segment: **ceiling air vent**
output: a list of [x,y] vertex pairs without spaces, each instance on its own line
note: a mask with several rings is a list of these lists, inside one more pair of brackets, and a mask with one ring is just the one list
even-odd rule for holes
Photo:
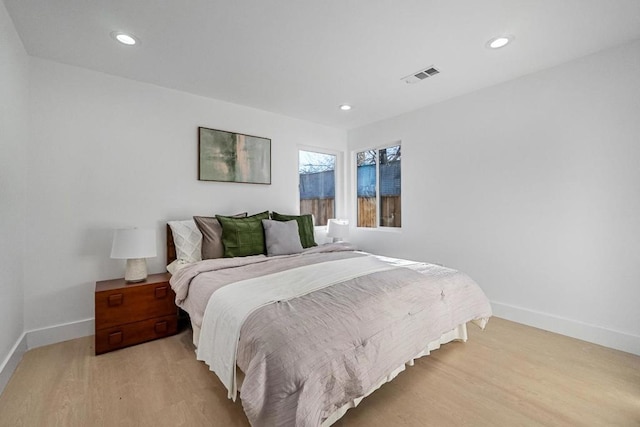
[[432,66],[427,68],[411,74],[401,79],[402,80],[409,84],[413,84],[419,82],[428,78],[436,75],[440,73],[438,69]]

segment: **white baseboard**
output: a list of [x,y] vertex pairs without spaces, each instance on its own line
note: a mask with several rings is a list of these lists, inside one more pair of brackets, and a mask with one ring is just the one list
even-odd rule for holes
[[[640,337],[541,312],[531,310],[507,304],[491,301],[494,315],[502,318],[568,336],[634,354],[640,355]],[[94,335],[94,318],[79,321],[56,325],[24,332],[13,347],[9,354],[0,366],[0,394],[3,390],[24,354],[28,350],[39,347],[82,337]]]
[[88,336],[94,334],[94,318],[82,320],[28,331],[23,333],[0,366],[0,394],[3,391],[21,359],[26,351],[39,347],[82,337]]
[[24,354],[27,350],[27,344],[26,333],[23,333],[14,345],[0,367],[0,394],[3,391],[17,367]]
[[492,308],[495,316],[516,322],[546,330],[608,347],[638,355],[640,355],[640,336],[633,335],[553,315],[507,304],[491,301]]
[[87,336],[94,334],[94,318],[61,324],[33,330],[25,332],[27,339],[27,347],[29,350],[35,348],[60,342]]

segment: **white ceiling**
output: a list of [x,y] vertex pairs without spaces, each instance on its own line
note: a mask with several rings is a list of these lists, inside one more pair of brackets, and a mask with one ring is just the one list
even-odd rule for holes
[[[536,71],[619,44],[640,38],[640,0],[239,0],[3,0],[30,55],[278,113],[344,129],[353,128],[396,115]],[[400,78],[431,65],[440,68],[441,74],[411,86]],[[491,37],[504,33],[516,35],[515,43],[493,52],[484,46]],[[131,32],[142,41],[132,48],[117,44],[109,34],[114,31]],[[342,103],[352,103],[354,109],[344,113],[337,108]]]

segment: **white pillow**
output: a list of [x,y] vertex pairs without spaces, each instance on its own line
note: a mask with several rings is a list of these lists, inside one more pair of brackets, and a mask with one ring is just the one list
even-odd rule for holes
[[181,259],[176,259],[167,266],[166,267],[167,271],[172,275],[175,275],[176,272],[185,267],[191,264]]
[[201,261],[202,235],[193,219],[178,221],[169,221],[168,223],[171,229],[176,250],[176,259],[186,263]]

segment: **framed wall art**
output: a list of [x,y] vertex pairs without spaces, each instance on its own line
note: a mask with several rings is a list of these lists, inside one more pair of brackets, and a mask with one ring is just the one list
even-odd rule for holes
[[220,130],[199,127],[199,158],[198,179],[202,181],[214,181],[261,184],[271,184],[271,139]]

